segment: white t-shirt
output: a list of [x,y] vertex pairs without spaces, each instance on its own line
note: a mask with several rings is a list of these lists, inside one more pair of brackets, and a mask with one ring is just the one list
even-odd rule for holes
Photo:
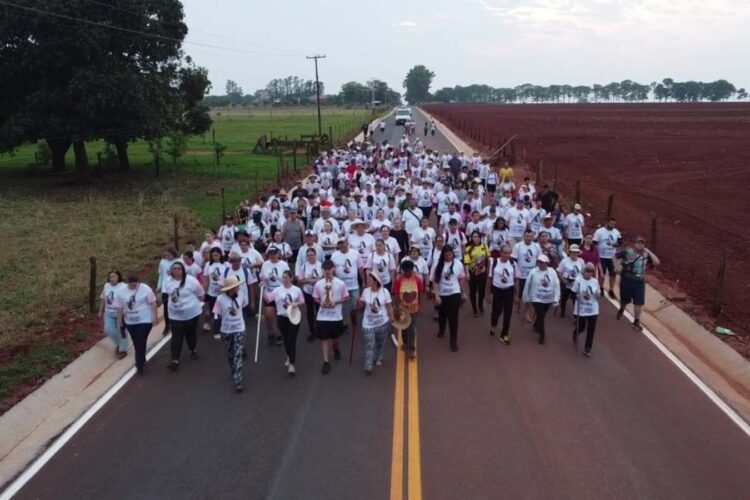
[[458,204],[459,202],[457,195],[451,191],[446,193],[443,190],[436,195],[437,207],[437,214],[441,215],[448,212],[448,205],[451,203]]
[[358,280],[358,266],[359,252],[350,248],[346,254],[339,251],[334,252],[331,259],[335,266],[335,271],[336,277],[342,280],[346,285],[349,290],[359,289]]
[[505,217],[511,237],[516,238],[522,238],[529,220],[529,212],[525,208],[520,210],[514,207],[507,210]]
[[613,259],[616,252],[618,242],[621,238],[621,233],[615,228],[610,230],[605,227],[600,227],[594,232],[593,239],[597,244],[598,253],[601,259]]
[[185,263],[185,265],[184,263],[186,273],[191,276],[197,278],[197,276],[201,273],[202,269],[200,265],[198,265],[197,261],[194,261],[193,263],[189,265]]
[[428,274],[430,270],[428,265],[426,259],[420,256],[415,260],[409,256],[402,258],[401,263],[405,261],[411,261],[414,265],[415,269],[415,273],[421,277],[426,274]]
[[449,211],[441,215],[439,223],[443,230],[447,230],[451,220],[455,220],[458,223],[459,227],[462,226],[462,217],[458,212],[454,212],[452,215]]
[[168,294],[167,306],[170,320],[174,320],[183,321],[192,319],[200,315],[202,311],[202,299],[204,296],[204,289],[195,277],[187,275],[185,279],[185,283],[181,287],[181,282],[172,278],[167,281],[163,292]]
[[424,188],[417,188],[415,195],[417,200],[417,206],[423,208],[428,208],[432,207],[434,198],[434,194],[432,189]]
[[420,227],[411,234],[411,239],[420,249],[420,255],[426,259],[429,259],[433,248],[436,235],[435,229],[431,227],[424,229]]
[[212,297],[217,297],[220,295],[223,282],[223,275],[225,267],[224,263],[218,262],[220,263],[206,263],[203,270],[203,275],[208,277],[208,288],[205,292]]
[[583,275],[584,261],[580,257],[574,261],[570,257],[566,257],[558,264],[557,272],[565,279],[569,281],[567,288],[571,289],[573,284],[577,277]]
[[326,233],[324,232],[318,235],[318,241],[323,249],[326,256],[332,255],[335,249],[339,236],[336,232]]
[[156,297],[152,289],[147,285],[140,282],[134,291],[127,286],[119,290],[115,297],[115,301],[117,308],[123,309],[123,320],[126,325],[145,324],[153,323],[154,321],[152,306],[156,301]]
[[218,296],[212,312],[216,316],[221,318],[220,332],[226,334],[231,334],[244,332],[246,328],[243,315],[243,308],[248,305],[248,300],[246,294],[239,294],[233,298],[225,293]]
[[546,211],[542,208],[538,208],[534,207],[529,210],[529,220],[530,228],[535,232],[533,233],[538,234],[542,224]]
[[113,317],[117,317],[117,307],[116,297],[123,289],[128,287],[125,283],[121,282],[113,286],[108,281],[103,288],[100,298],[104,303],[104,313],[108,316]]
[[355,233],[348,237],[348,241],[350,249],[354,249],[363,257],[370,253],[374,251],[375,243],[375,239],[372,234],[366,233],[361,236]]
[[[297,276],[301,279],[313,279],[317,280],[323,277],[322,264],[316,260],[314,264],[311,264],[305,259],[303,263],[298,267]],[[303,293],[312,294],[314,283],[307,283],[303,284]]]
[[241,295],[245,298],[242,300],[249,300],[248,284],[253,283],[255,278],[250,270],[241,266],[236,270],[231,267],[231,265],[226,265],[222,274],[223,278],[221,284],[222,287],[226,278],[233,276],[242,282],[239,288],[238,295]]
[[286,308],[290,305],[294,304],[301,305],[305,304],[301,289],[293,285],[287,288],[282,285],[268,293],[270,300],[274,301],[276,305],[276,315],[286,317],[288,316]]
[[402,249],[401,250],[399,243],[394,237],[390,236],[385,242],[385,245],[388,252],[389,252],[397,259]]
[[599,314],[599,307],[598,298],[600,294],[600,288],[596,278],[585,279],[583,275],[579,275],[570,289],[576,294],[575,309],[575,314],[582,317],[595,316]]
[[362,291],[361,300],[364,302],[365,306],[362,324],[362,328],[373,328],[381,326],[388,323],[389,319],[387,309],[387,305],[392,303],[391,295],[386,288],[382,287],[375,293],[368,287]]
[[405,208],[401,215],[403,222],[404,228],[408,233],[412,233],[420,228],[421,219],[423,218],[423,213],[421,209],[417,207],[413,208]]
[[395,271],[396,267],[396,262],[392,254],[386,251],[383,255],[380,255],[376,252],[372,252],[367,258],[365,268],[373,271],[380,277],[381,282],[384,286],[391,283],[391,271]]
[[325,278],[317,282],[313,288],[313,297],[320,301],[321,306],[316,317],[317,321],[343,321],[342,308],[342,303],[336,303],[349,298],[347,286],[339,279],[334,277],[331,282],[331,299],[336,305],[332,308],[321,307],[325,301],[326,293],[326,282]]
[[223,225],[220,229],[218,233],[221,243],[222,248],[225,252],[229,252],[236,241],[236,234],[239,228],[233,225],[231,226]]
[[549,304],[554,303],[559,301],[560,291],[559,279],[556,272],[552,268],[548,268],[543,272],[539,268],[535,268],[529,275],[526,282],[523,294],[523,298],[524,302],[535,302]]
[[241,260],[241,266],[248,270],[248,275],[247,280],[248,286],[257,282],[256,273],[257,271],[251,268],[263,265],[264,260],[262,256],[253,246],[249,247],[247,252],[243,252],[240,248],[237,252],[240,256]]
[[456,258],[462,261],[463,257],[463,250],[467,242],[465,234],[457,230],[454,234],[449,231],[446,232],[444,238],[445,244],[452,247]]
[[270,261],[266,261],[261,268],[260,274],[259,276],[262,281],[265,288],[269,291],[273,290],[280,286],[281,286],[281,279],[283,272],[290,270],[287,261],[278,260],[276,263]]
[[514,281],[515,269],[513,263],[509,260],[506,262],[502,262],[499,258],[493,261],[491,268],[492,270],[492,285],[497,288],[504,289],[514,287]]
[[[438,295],[445,296],[461,293],[461,289],[459,279],[464,277],[464,267],[459,258],[455,257],[450,263],[445,261],[440,281],[437,283],[438,287]],[[433,265],[431,270],[430,277],[431,281],[435,281],[435,274],[438,262],[436,261]]]
[[524,241],[519,242],[513,247],[511,256],[515,259],[519,274],[519,279],[526,279],[530,271],[534,269],[537,265],[537,259],[541,251],[541,250],[538,244],[533,242],[527,246]]
[[493,229],[490,234],[489,243],[490,250],[499,250],[503,245],[507,244],[510,236],[508,229],[498,230]]
[[566,232],[567,239],[582,239],[583,235],[584,218],[583,214],[570,213],[565,217],[564,224]]

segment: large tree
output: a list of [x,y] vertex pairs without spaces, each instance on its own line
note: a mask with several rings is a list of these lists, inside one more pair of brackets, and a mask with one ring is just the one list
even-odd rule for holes
[[183,62],[181,44],[187,32],[180,0],[120,0],[116,6],[83,0],[31,0],[18,6],[0,5],[0,89],[0,151],[7,151],[27,142],[46,139],[52,151],[54,169],[63,169],[66,151],[73,145],[78,170],[85,170],[87,163],[85,141],[103,138],[113,143],[117,150],[122,166],[127,167],[127,144],[134,139],[156,137],[170,127],[194,128],[196,122],[205,125],[207,116],[192,92],[203,84],[202,93],[209,87],[205,71]]
[[429,100],[430,96],[429,90],[435,74],[423,65],[417,65],[410,69],[403,82],[403,86],[406,90],[405,97],[410,104],[417,104]]

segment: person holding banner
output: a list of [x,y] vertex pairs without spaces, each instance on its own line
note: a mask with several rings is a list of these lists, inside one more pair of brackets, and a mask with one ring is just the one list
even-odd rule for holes
[[295,365],[296,361],[296,344],[301,316],[298,308],[305,303],[302,290],[292,284],[292,275],[290,270],[284,270],[281,277],[281,286],[266,292],[265,296],[266,302],[274,302],[275,306],[277,326],[282,336],[287,357],[284,365],[289,375],[293,377],[296,373]]

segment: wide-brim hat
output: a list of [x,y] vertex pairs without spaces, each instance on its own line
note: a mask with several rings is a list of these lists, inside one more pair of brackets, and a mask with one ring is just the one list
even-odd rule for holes
[[294,326],[300,324],[302,316],[300,308],[295,304],[291,304],[286,308],[286,312],[289,320]]
[[398,330],[403,330],[409,327],[411,323],[411,314],[405,309],[401,307],[396,307],[393,314],[394,318],[392,322],[392,326]]
[[220,289],[223,293],[238,287],[244,282],[235,276],[228,276],[224,281],[224,286]]

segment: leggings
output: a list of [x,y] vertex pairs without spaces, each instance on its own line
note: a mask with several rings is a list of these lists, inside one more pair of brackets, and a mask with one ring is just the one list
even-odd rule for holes
[[444,296],[440,295],[441,304],[438,309],[439,333],[444,334],[447,324],[450,331],[450,343],[451,347],[457,347],[458,323],[459,310],[461,299],[461,293]]
[[306,309],[306,313],[307,321],[309,329],[309,333],[314,336],[316,332],[315,326],[316,322],[316,317],[319,307],[319,305],[313,300],[312,294],[304,293],[304,297]]
[[187,320],[171,320],[171,328],[172,336],[170,346],[172,360],[179,360],[180,358],[184,339],[187,344],[188,348],[191,352],[195,352],[197,345],[197,328],[200,315]]
[[170,330],[171,326],[169,319],[168,304],[169,298],[169,294],[165,293],[162,293],[163,314],[163,318],[165,323],[165,331]]
[[577,329],[578,333],[582,333],[585,327],[586,333],[585,350],[590,351],[592,347],[597,323],[598,315],[592,316],[578,316]]
[[121,332],[118,323],[117,317],[108,315],[105,314],[103,319],[105,332],[117,348],[119,352],[126,352],[128,349],[128,342],[127,335],[123,332]]
[[227,349],[227,357],[230,370],[230,375],[235,384],[241,383],[243,378],[243,355],[245,339],[245,334],[244,330],[239,332],[231,333],[221,333]]
[[571,300],[573,307],[574,312],[575,310],[575,296],[569,288],[563,287],[561,290],[560,306],[560,310],[561,316],[565,315],[566,306],[569,299]]
[[551,305],[550,303],[533,302],[533,305],[536,316],[534,323],[534,330],[540,335],[540,339],[544,341],[545,335],[545,317]]
[[469,279],[469,295],[473,311],[475,314],[479,311],[483,311],[483,304],[485,296],[487,277],[487,273],[475,274],[472,272]]
[[146,349],[148,336],[152,327],[152,323],[140,323],[142,324],[125,325],[129,333],[130,333],[134,348],[135,354],[135,365],[137,369],[142,369],[146,361]]
[[503,315],[503,324],[500,336],[507,336],[509,333],[509,329],[514,299],[514,287],[500,288],[492,286],[492,299],[491,322],[492,329],[497,326],[500,315]]
[[390,325],[389,323],[384,323],[386,324],[370,328],[363,328],[363,335],[365,343],[365,369],[371,370],[375,362],[383,360],[384,354],[384,348],[386,337],[388,336]]
[[296,325],[291,322],[287,316],[277,315],[277,326],[283,338],[285,351],[289,359],[290,364],[294,365],[296,361],[296,344],[299,328],[299,324]]

